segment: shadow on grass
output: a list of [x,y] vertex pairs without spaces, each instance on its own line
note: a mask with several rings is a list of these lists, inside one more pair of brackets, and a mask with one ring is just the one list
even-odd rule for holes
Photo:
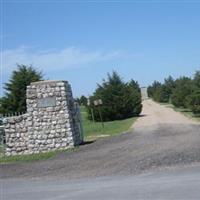
[[95,140],[91,140],[93,141],[85,141],[80,144],[80,146],[88,145],[93,143],[97,141]]

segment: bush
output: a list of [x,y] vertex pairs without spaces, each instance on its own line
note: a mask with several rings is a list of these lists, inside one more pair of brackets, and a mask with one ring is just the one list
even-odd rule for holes
[[141,97],[140,89],[138,83],[133,80],[132,80],[128,83],[123,82],[120,76],[115,72],[113,72],[112,75],[108,74],[108,76],[107,80],[103,80],[102,84],[97,86],[97,88],[93,95],[90,98],[91,105],[88,108],[89,117],[91,120],[91,108],[93,108],[94,113],[94,117],[96,121],[100,121],[100,119],[97,107],[94,106],[94,100],[98,99],[102,99],[103,103],[101,107],[102,116],[104,121],[108,121],[124,119],[129,117],[138,116],[142,110]]

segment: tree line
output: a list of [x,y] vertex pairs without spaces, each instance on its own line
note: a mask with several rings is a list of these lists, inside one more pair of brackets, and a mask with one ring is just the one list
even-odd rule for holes
[[166,103],[171,103],[175,106],[184,108],[191,109],[193,113],[199,115],[200,113],[200,71],[197,71],[192,78],[184,76],[175,79],[174,80],[172,76],[167,77],[169,78],[164,79],[164,83],[161,83],[157,81],[154,81],[152,85],[149,86],[147,90],[149,98],[150,97],[157,102]]
[[[92,114],[93,114],[95,120],[100,121],[99,111],[99,107],[94,104],[95,100],[101,99],[102,103],[101,107],[102,117],[103,121],[108,121],[124,119],[129,117],[138,116],[142,109],[141,98],[141,94],[139,85],[136,81],[132,80],[128,82],[124,82],[117,72],[113,72],[112,74],[108,74],[107,79],[104,79],[102,84],[98,84],[96,89],[92,96],[90,96],[88,100],[83,94],[80,98],[75,99],[79,104],[87,107],[88,115],[89,119],[93,119]],[[16,70],[12,72],[10,80],[6,83],[4,88],[6,92],[5,93],[4,97],[0,98],[0,114],[15,113],[22,113],[26,112],[26,88],[31,82],[40,81],[44,79],[42,73],[31,66],[18,65]]]

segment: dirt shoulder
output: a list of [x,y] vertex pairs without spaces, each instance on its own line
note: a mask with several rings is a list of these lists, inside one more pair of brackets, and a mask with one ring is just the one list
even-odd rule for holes
[[134,125],[134,131],[116,136],[100,139],[90,144],[82,146],[75,152],[68,152],[62,153],[51,159],[44,161],[26,163],[8,164],[0,165],[0,178],[5,178],[44,177],[62,177],[70,179],[76,178],[89,177],[107,176],[136,174],[155,169],[159,169],[165,167],[189,165],[200,162],[200,124],[195,122],[176,112],[169,108],[167,108],[149,100],[146,100],[144,104],[142,115]]

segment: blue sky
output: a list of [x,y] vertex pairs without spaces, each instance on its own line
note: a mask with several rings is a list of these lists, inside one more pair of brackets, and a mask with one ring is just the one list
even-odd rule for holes
[[104,1],[51,1],[1,0],[1,32],[0,36],[1,44],[1,89],[2,83],[7,82],[12,70],[16,68],[16,63],[21,64],[30,64],[42,71],[46,79],[57,79],[68,80],[72,85],[74,96],[87,95],[92,93],[96,87],[96,83],[100,83],[107,73],[116,70],[126,81],[132,78],[138,81],[141,86],[146,86],[152,83],[154,79],[162,81],[166,76],[171,75],[175,77],[185,75],[192,76],[196,70],[200,70],[200,1],[112,1],[108,2]]

